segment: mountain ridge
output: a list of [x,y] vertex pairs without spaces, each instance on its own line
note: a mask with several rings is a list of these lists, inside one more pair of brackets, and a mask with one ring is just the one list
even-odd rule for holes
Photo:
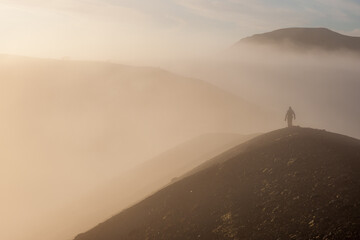
[[77,236],[75,240],[160,239],[274,239],[278,238],[291,239],[354,239],[360,237],[358,214],[360,213],[358,196],[360,192],[358,187],[360,183],[357,173],[360,169],[360,140],[324,131],[295,127],[290,129],[281,129],[255,138],[244,144],[241,151],[234,156],[227,156],[225,160],[213,164],[163,189],[141,202],[129,208],[87,232]]
[[72,227],[78,231],[86,230],[99,222],[107,219],[112,216],[114,212],[121,211],[130,207],[155,193],[166,186],[178,180],[186,172],[212,157],[237,145],[257,135],[248,135],[244,136],[239,134],[221,133],[212,133],[210,134],[205,134],[189,140],[168,150],[157,156],[137,166],[109,182],[97,188],[93,193],[89,194],[80,201],[72,203],[63,210],[64,215],[59,217],[65,218],[75,211],[83,213],[81,216],[72,216]]
[[331,30],[326,28],[303,28],[299,27],[297,28],[288,28],[280,29],[269,32],[258,34],[248,37],[242,39],[235,44],[235,46],[240,46],[244,43],[251,44],[256,44],[274,46],[282,48],[291,48],[299,50],[305,50],[320,49],[330,51],[342,50],[351,51],[360,51],[360,37],[350,36],[344,35]]

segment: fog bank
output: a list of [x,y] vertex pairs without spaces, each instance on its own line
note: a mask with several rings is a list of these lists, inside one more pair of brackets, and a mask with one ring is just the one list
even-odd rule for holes
[[[24,240],[59,239],[72,236],[80,231],[72,229],[73,223],[69,222],[69,215],[59,219],[59,214],[65,212],[66,208],[103,186],[149,159],[178,144],[203,134],[215,132],[224,133],[249,133],[273,129],[270,113],[263,108],[200,80],[187,78],[155,68],[132,67],[110,63],[39,59],[1,55],[0,60],[0,88],[2,92],[0,104],[1,152],[0,185],[4,195],[0,209],[2,213],[1,225],[7,230],[0,233],[0,239]],[[64,228],[44,228],[53,220],[59,221]],[[71,214],[78,216],[86,213],[75,211]],[[93,224],[101,220],[94,216]]]
[[286,109],[291,105],[294,109],[298,116],[296,124],[333,131],[359,138],[360,134],[360,110],[356,105],[360,100],[360,83],[359,79],[360,71],[360,54],[355,52],[339,51],[326,51],[314,49],[303,51],[274,48],[266,46],[249,44],[244,44],[240,47],[230,48],[226,53],[215,56],[211,59],[204,59],[186,63],[167,65],[167,68],[182,74],[203,79],[221,88],[243,97],[248,100],[273,111],[277,115],[279,122],[283,121]]

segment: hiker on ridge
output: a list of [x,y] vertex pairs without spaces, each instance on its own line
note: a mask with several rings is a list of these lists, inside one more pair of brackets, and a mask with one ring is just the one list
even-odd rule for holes
[[287,121],[288,125],[288,127],[292,127],[293,126],[292,123],[293,119],[296,119],[295,113],[291,107],[290,106],[287,112],[285,117],[285,121]]

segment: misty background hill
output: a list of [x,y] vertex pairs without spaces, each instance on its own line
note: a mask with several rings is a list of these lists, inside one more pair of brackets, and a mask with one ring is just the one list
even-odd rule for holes
[[297,50],[310,51],[316,49],[329,50],[333,51],[337,50],[354,51],[360,53],[360,37],[347,36],[330,30],[326,28],[288,28],[284,29],[281,29],[266,33],[258,34],[240,40],[235,46],[236,47],[242,44],[252,44],[271,45],[284,48],[285,47],[290,47],[299,49]]
[[360,237],[359,226],[359,200],[360,140],[319,130],[294,127],[268,133],[247,142],[219,156],[221,160],[196,173],[169,186],[86,232],[77,236],[75,240],[158,239],[274,239],[278,238],[291,239],[356,239]]
[[[203,81],[184,77],[157,68],[143,67],[132,67],[112,63],[42,59],[0,55],[0,114],[0,141],[2,148],[0,155],[3,166],[0,171],[0,187],[11,194],[3,198],[0,208],[3,217],[0,225],[9,230],[0,234],[1,239],[17,239],[26,232],[32,232],[37,240],[41,235],[47,240],[46,232],[53,234],[41,225],[48,224],[51,215],[54,220],[62,209],[131,169],[168,149],[193,138],[210,132],[231,133],[250,133],[271,127],[269,112],[258,106]],[[21,232],[15,230],[18,225],[24,226]],[[18,235],[7,236],[7,231]],[[60,234],[51,240],[62,237]]]

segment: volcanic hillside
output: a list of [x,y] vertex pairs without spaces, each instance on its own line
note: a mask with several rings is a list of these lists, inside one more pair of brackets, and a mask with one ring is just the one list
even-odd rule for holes
[[[116,178],[107,183],[100,186],[91,193],[82,198],[78,201],[75,200],[63,210],[61,214],[58,214],[56,219],[52,219],[46,227],[50,229],[56,229],[60,232],[65,232],[72,237],[79,232],[84,231],[92,227],[99,222],[103,221],[112,216],[116,213],[151,195],[160,189],[181,178],[178,178],[188,171],[225,151],[234,147],[256,136],[257,135],[247,135],[214,133],[199,136],[166,151],[155,158],[151,159],[129,171],[120,175]],[[54,232],[54,236],[60,235]],[[68,224],[63,224],[64,220]]]
[[281,29],[266,33],[261,34],[257,34],[253,36],[245,38],[239,41],[237,45],[241,45],[243,43],[264,44],[284,47],[285,46],[290,46],[306,50],[317,48],[325,50],[337,50],[360,51],[360,37],[355,37],[343,35],[325,28],[288,28],[284,29]]
[[360,141],[352,138],[324,131],[295,127],[290,129],[282,129],[261,136],[228,151],[214,160],[204,169],[171,185],[87,232],[77,236],[75,240],[162,239],[291,239],[360,239],[359,203],[360,189]]

